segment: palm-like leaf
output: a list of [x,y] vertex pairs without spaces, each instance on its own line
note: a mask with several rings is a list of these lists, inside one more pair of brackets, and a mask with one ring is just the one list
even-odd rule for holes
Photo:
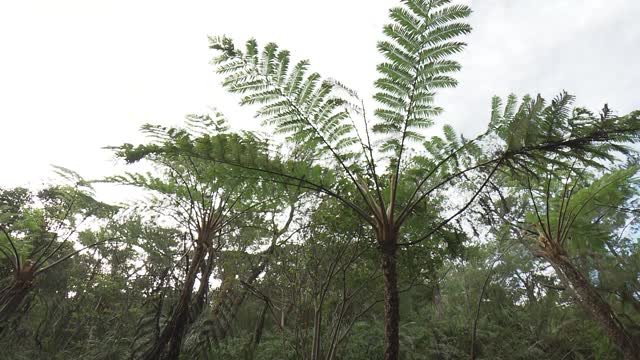
[[492,113],[489,128],[504,144],[503,154],[505,163],[513,170],[535,176],[539,173],[544,173],[550,164],[567,168],[576,159],[585,165],[601,168],[608,162],[612,163],[616,161],[618,154],[630,155],[629,144],[636,143],[640,138],[638,134],[640,127],[640,112],[636,111],[624,116],[613,116],[606,105],[600,116],[580,107],[573,107],[574,97],[563,91],[548,104],[539,94],[535,99],[527,95],[523,97],[518,108],[515,95],[510,95],[503,111],[501,99],[495,97],[492,102]]
[[383,151],[392,153],[397,162],[401,161],[402,152],[408,140],[424,140],[420,130],[432,125],[434,116],[438,115],[443,110],[433,104],[436,89],[454,87],[458,82],[449,75],[460,69],[460,65],[448,57],[461,51],[466,44],[452,39],[470,32],[472,27],[457,20],[468,17],[472,10],[465,5],[449,5],[449,0],[408,0],[403,7],[393,8],[390,12],[392,23],[385,26],[384,31],[387,39],[378,43],[378,48],[387,60],[377,66],[381,77],[374,83],[378,91],[374,96],[380,106],[375,112],[379,121],[373,126],[373,131],[384,136]]
[[346,100],[338,97],[335,84],[329,80],[323,80],[319,73],[308,73],[309,63],[305,59],[290,67],[290,52],[278,48],[277,44],[269,43],[260,51],[255,40],[248,41],[244,52],[238,50],[228,38],[211,38],[211,48],[221,51],[221,55],[213,61],[218,65],[217,72],[226,76],[222,85],[231,92],[242,94],[241,105],[260,105],[257,115],[267,124],[274,126],[277,132],[287,135],[289,139],[299,144],[306,144],[310,148],[317,146],[331,154],[343,167],[354,155],[350,149],[357,141],[355,130],[350,122],[346,121],[349,115]]

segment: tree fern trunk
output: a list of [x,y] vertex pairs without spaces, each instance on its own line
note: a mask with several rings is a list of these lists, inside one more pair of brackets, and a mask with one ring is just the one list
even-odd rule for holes
[[0,332],[4,329],[3,325],[8,323],[19,311],[24,300],[32,289],[32,281],[27,282],[19,280],[14,280],[10,285],[5,288],[0,290],[0,325]]
[[190,303],[194,285],[197,274],[200,270],[200,265],[204,258],[206,251],[205,245],[201,242],[199,242],[194,253],[181,293],[180,297],[168,322],[154,346],[144,356],[144,360],[174,360],[178,359],[183,337],[188,320]]
[[384,239],[382,250],[382,267],[384,283],[384,297],[385,341],[384,360],[397,360],[399,356],[399,299],[397,279],[396,252],[396,236],[390,238]]
[[640,359],[640,346],[624,328],[609,305],[583,275],[565,255],[559,255],[547,257],[562,281],[566,286],[571,288],[577,301],[589,315],[601,325],[613,343],[619,348],[623,355],[625,360],[636,360]]
[[[189,325],[191,325],[201,314],[204,308],[209,289],[209,281],[213,270],[214,260],[215,258],[213,249],[210,246],[205,252],[201,266],[200,277],[200,284],[193,301],[189,319]],[[209,257],[204,261],[208,252]]]

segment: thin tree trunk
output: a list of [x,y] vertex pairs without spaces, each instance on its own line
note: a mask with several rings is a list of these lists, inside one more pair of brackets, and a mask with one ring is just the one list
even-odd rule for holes
[[314,323],[313,330],[312,351],[310,360],[318,360],[320,355],[321,337],[322,310],[321,308],[322,302],[319,307],[314,310]]
[[602,326],[613,343],[619,348],[623,355],[625,360],[636,360],[640,359],[640,346],[624,328],[609,305],[589,282],[567,257],[562,254],[551,256],[546,256],[566,286],[570,287],[573,291],[577,301],[591,317],[595,320]]
[[475,360],[477,356],[476,347],[477,329],[478,323],[480,316],[481,307],[485,292],[488,285],[493,274],[493,267],[495,264],[495,260],[491,265],[491,267],[486,277],[484,282],[477,302],[476,311],[473,322],[471,334],[470,357],[471,360]]
[[255,356],[255,352],[259,344],[260,344],[264,327],[266,315],[269,308],[269,303],[265,301],[265,303],[259,315],[253,335],[250,340],[246,347],[244,356],[245,360],[253,360]]
[[397,267],[396,260],[396,241],[388,241],[396,239],[394,238],[383,242],[382,253],[382,266],[384,286],[384,301],[385,341],[384,360],[397,360],[399,356],[399,303]]
[[433,287],[432,290],[432,301],[434,308],[435,319],[439,320],[443,317],[444,313],[444,307],[442,303],[442,297],[439,282],[437,278],[437,275],[434,271],[434,275],[432,278]]

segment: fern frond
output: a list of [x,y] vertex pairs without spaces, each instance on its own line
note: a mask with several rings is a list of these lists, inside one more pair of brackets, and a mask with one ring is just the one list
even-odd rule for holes
[[497,98],[493,99],[490,126],[490,131],[505,143],[505,162],[512,170],[535,176],[537,170],[544,171],[551,162],[559,167],[567,167],[575,158],[584,165],[599,168],[606,167],[607,162],[614,163],[618,154],[630,154],[630,145],[640,141],[640,112],[636,111],[625,116],[615,116],[607,109],[607,116],[599,115],[581,107],[571,108],[575,97],[563,91],[548,104],[539,94],[535,99],[528,96],[523,97],[518,108],[515,95],[509,96],[501,116],[501,101]]
[[218,67],[218,72],[225,75],[223,85],[229,92],[242,94],[241,105],[259,105],[256,116],[262,119],[264,123],[274,126],[276,132],[288,136],[288,140],[301,144],[317,145],[330,152],[332,156],[341,166],[348,167],[351,160],[355,155],[351,147],[357,140],[353,126],[347,121],[349,117],[347,101],[338,96],[334,82],[324,79],[317,73],[309,73],[309,61],[303,60],[290,67],[290,53],[286,50],[281,50],[275,43],[268,43],[261,51],[254,39],[248,41],[244,53],[236,49],[231,40],[224,38],[211,38],[211,47],[222,52],[214,61]]
[[433,103],[436,89],[453,87],[457,85],[457,81],[449,75],[460,69],[460,64],[448,58],[461,51],[466,44],[453,39],[470,32],[471,27],[467,24],[457,21],[468,16],[472,11],[465,5],[444,6],[450,1],[442,1],[406,0],[404,6],[390,9],[391,24],[386,25],[383,30],[387,39],[378,43],[378,49],[387,60],[377,66],[380,77],[374,84],[377,90],[374,98],[381,106],[374,111],[379,121],[372,127],[374,132],[383,135],[382,149],[393,157],[392,162],[399,166],[402,159],[402,153],[408,141],[414,140],[419,141],[423,140],[420,130],[431,126],[435,117],[443,111]]

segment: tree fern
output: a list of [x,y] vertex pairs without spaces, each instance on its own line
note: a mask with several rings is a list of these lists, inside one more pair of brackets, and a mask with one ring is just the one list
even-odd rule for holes
[[[187,154],[192,157],[222,163],[240,169],[236,174],[317,191],[335,198],[355,212],[370,225],[383,260],[382,265],[385,278],[385,359],[397,359],[399,351],[398,321],[399,315],[396,263],[397,250],[429,239],[472,205],[494,175],[500,173],[535,175],[544,171],[549,166],[567,166],[576,158],[586,165],[615,160],[616,153],[628,154],[627,144],[639,140],[638,112],[618,118],[606,109],[600,117],[579,108],[571,108],[573,98],[564,92],[549,103],[540,96],[523,98],[520,103],[513,94],[504,102],[494,97],[488,132],[470,140],[458,135],[447,125],[442,135],[427,139],[423,133],[443,111],[434,101],[437,90],[457,86],[453,75],[461,67],[452,57],[464,49],[466,44],[456,39],[471,32],[471,27],[463,21],[472,13],[468,6],[455,4],[448,0],[406,0],[390,11],[391,23],[384,27],[385,40],[378,42],[378,49],[385,59],[377,68],[380,77],[375,81],[376,118],[370,125],[363,104],[351,90],[310,70],[309,61],[292,62],[289,52],[272,43],[260,48],[255,40],[250,40],[240,49],[227,37],[210,38],[210,47],[218,51],[214,63],[226,90],[240,95],[240,105],[257,107],[256,116],[278,133],[285,135],[292,154],[273,151],[272,144],[250,133],[239,134],[226,131],[215,131],[198,135],[178,133],[170,135],[180,137],[167,146],[151,145],[136,147],[125,145],[119,149],[127,160],[135,161],[145,154],[166,152]],[[455,185],[470,195],[450,216],[433,216],[434,222],[422,222],[424,234],[408,240],[408,218],[415,219],[419,204],[429,204]],[[364,123],[364,138],[358,131],[355,116]],[[381,161],[374,158],[383,154]]]

